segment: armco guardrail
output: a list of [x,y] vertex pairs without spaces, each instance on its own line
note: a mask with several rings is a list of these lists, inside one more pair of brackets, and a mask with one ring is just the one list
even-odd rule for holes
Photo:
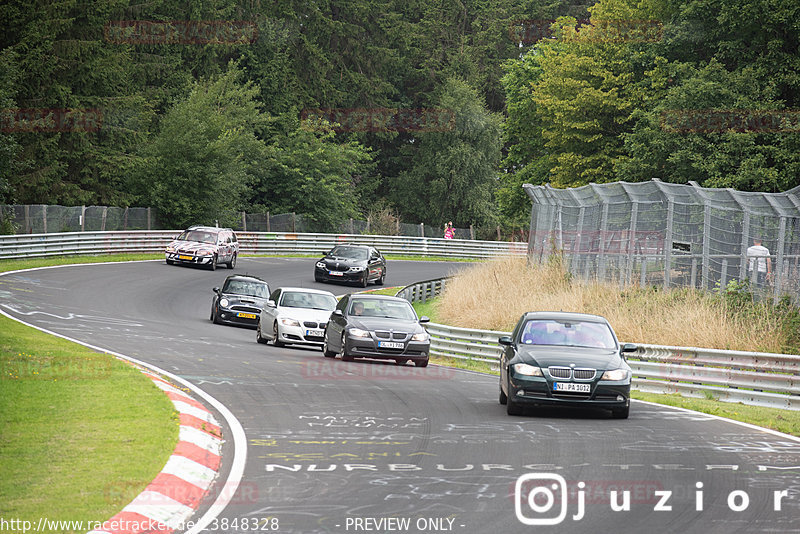
[[[752,405],[800,410],[800,355],[792,355],[638,344],[639,350],[627,357],[633,373],[633,389],[654,393],[679,393],[685,396],[702,398],[708,396],[727,402],[739,402]],[[497,338],[511,334],[509,332],[469,329],[434,323],[428,323],[426,328],[431,337],[431,355],[498,363],[501,349]],[[403,288],[396,294],[412,302],[423,301],[440,294],[446,284],[447,278],[420,282]]]
[[[376,247],[384,253],[426,256],[440,256],[456,258],[487,258],[506,255],[524,255],[527,251],[527,243],[464,240],[401,236],[383,236],[340,234],[242,232],[238,234],[242,254],[321,254],[337,244],[346,243],[368,244]],[[128,231],[124,232],[75,232],[0,236],[0,259],[39,257],[78,254],[135,253],[163,252],[164,248],[181,231]]]

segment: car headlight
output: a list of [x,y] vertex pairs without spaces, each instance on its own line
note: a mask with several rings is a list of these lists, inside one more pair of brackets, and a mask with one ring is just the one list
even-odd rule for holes
[[166,251],[169,252],[175,252],[175,247],[173,245],[169,245],[166,247]]
[[301,326],[300,325],[299,321],[296,320],[291,318],[281,318],[280,321],[284,326],[297,327]]
[[427,332],[420,332],[422,333],[417,333],[413,335],[412,334],[411,341],[424,342],[429,340],[429,336]]
[[628,369],[616,369],[614,370],[605,371],[602,376],[601,380],[615,381],[619,381],[624,380],[628,378]]
[[205,256],[212,255],[213,253],[211,250],[203,249],[196,251],[196,255],[201,256]]
[[349,272],[359,272],[364,270],[366,268],[363,266],[354,266],[349,268]]
[[326,269],[326,264],[323,262],[320,261],[316,263],[316,267],[322,269]]
[[227,298],[223,298],[219,300],[219,305],[223,307],[228,307],[229,303],[229,301]]
[[538,367],[523,363],[518,363],[513,365],[514,371],[519,374],[529,376],[543,376],[542,370]]
[[365,338],[370,338],[370,334],[368,331],[357,328],[351,328],[348,332],[352,337]]

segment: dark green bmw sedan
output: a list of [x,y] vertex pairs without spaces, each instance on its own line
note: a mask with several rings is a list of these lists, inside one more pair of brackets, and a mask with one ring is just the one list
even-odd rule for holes
[[556,312],[528,312],[520,318],[510,337],[500,337],[502,348],[499,403],[506,405],[508,415],[521,415],[524,406],[552,406],[591,407],[610,409],[614,418],[627,418],[629,414],[631,379],[631,370],[623,354],[638,350],[635,344],[620,344],[611,326],[605,318],[587,314]]

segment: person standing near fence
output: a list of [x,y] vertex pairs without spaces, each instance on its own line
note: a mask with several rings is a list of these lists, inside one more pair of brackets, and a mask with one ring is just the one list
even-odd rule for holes
[[455,233],[452,221],[450,221],[445,225],[444,238],[445,239],[454,239]]
[[749,261],[749,277],[752,281],[754,270],[756,274],[755,282],[758,287],[763,286],[765,282],[771,280],[771,262],[770,253],[767,247],[763,246],[761,240],[757,238],[753,240],[754,244],[747,249],[746,254]]

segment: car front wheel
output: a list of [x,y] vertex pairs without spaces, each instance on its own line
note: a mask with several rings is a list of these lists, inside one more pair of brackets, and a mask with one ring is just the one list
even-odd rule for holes
[[208,269],[212,271],[215,271],[217,266],[217,257],[215,254],[212,258],[210,263]]
[[[522,415],[522,407],[510,397],[507,397],[507,401],[506,406],[507,410],[507,414],[513,416]],[[509,393],[512,391],[509,385],[507,388]]]
[[256,337],[256,341],[261,344],[265,344],[267,343],[267,339],[262,336],[261,323],[259,319],[257,326]]
[[346,344],[345,335],[343,332],[341,340],[341,351],[342,361],[353,361],[353,356],[349,355],[346,350]]
[[275,347],[283,347],[284,343],[279,340],[279,332],[277,320],[273,325],[273,343]]
[[334,358],[337,354],[333,351],[331,351],[328,343],[327,334],[324,337],[323,346],[322,348],[324,357],[329,358]]
[[508,401],[508,397],[502,389],[500,386],[499,391],[499,403],[502,405],[506,405]]
[[616,419],[627,419],[629,416],[629,406],[626,406],[626,407],[618,409],[613,409],[612,412],[612,417]]
[[234,254],[229,262],[226,263],[227,268],[230,269],[234,269],[236,265],[237,258],[237,254]]

